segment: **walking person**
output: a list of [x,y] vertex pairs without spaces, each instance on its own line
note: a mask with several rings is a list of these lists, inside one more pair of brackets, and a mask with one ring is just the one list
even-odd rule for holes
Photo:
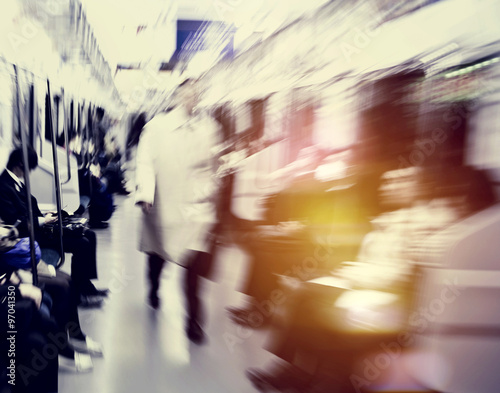
[[219,127],[215,121],[208,117],[196,112],[199,96],[196,85],[193,81],[187,80],[178,87],[175,94],[175,107],[167,113],[161,113],[154,117],[145,127],[140,139],[137,155],[136,184],[136,203],[142,207],[142,228],[140,236],[139,250],[147,254],[149,289],[148,302],[156,310],[160,305],[158,294],[161,272],[166,261],[174,262],[187,269],[184,282],[188,313],[186,331],[190,340],[200,344],[204,338],[202,327],[199,293],[199,279],[207,274],[210,269],[215,241],[213,233],[216,223],[216,197],[218,188],[214,178],[216,170],[216,161],[213,152],[218,140]]

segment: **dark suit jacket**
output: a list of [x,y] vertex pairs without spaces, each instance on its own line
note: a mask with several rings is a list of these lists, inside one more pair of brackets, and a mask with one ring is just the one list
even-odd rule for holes
[[[21,191],[17,191],[15,181],[6,170],[0,176],[0,217],[4,222],[6,224],[11,225],[15,224],[17,220],[21,221],[17,228],[19,232],[19,237],[29,237],[28,224],[28,211],[26,190],[24,187]],[[42,217],[43,215],[38,206],[36,198],[32,196],[32,207],[34,219],[34,224],[35,233],[36,235],[39,231],[38,217]]]

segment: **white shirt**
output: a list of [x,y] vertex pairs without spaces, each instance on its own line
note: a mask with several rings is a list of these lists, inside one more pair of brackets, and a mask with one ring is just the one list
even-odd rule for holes
[[13,173],[13,172],[8,169],[6,169],[7,173],[11,176],[16,183],[16,190],[19,192],[23,186],[23,183],[19,177]]
[[[6,169],[7,173],[12,177],[16,184],[16,189],[19,193],[21,189],[23,186],[24,188],[24,182],[16,175],[11,171],[8,169]],[[38,217],[38,222],[40,226],[44,224],[45,222],[45,218],[43,217]]]

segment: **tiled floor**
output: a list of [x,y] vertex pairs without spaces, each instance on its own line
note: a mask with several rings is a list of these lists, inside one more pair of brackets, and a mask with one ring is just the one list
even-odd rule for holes
[[86,333],[103,344],[105,353],[103,358],[94,358],[94,369],[91,373],[79,374],[60,371],[60,393],[122,393],[151,392],[186,393],[197,392],[212,393],[235,392],[242,393],[255,391],[246,379],[244,373],[245,368],[265,364],[270,355],[262,349],[267,332],[246,330],[237,327],[226,317],[225,306],[240,304],[244,299],[236,290],[245,272],[245,257],[237,248],[228,247],[221,250],[217,262],[216,282],[205,281],[203,293],[207,316],[206,330],[209,338],[208,343],[202,346],[193,345],[186,339],[184,331],[184,301],[181,285],[183,269],[171,264],[163,273],[161,295],[163,301],[161,310],[154,312],[145,303],[145,257],[136,249],[139,211],[133,204],[132,198],[120,197],[116,201],[118,206],[108,229],[98,230],[98,258],[99,280],[97,287],[108,287],[112,292],[102,309],[80,311],[81,322]]

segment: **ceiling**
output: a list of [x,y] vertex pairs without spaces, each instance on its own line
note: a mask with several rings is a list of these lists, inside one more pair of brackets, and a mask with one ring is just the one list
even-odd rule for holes
[[[33,58],[31,63],[45,65],[48,47],[54,49],[54,58],[59,57],[77,78],[70,79],[86,80],[91,77],[103,86],[105,91],[114,91],[115,98],[117,86],[120,97],[125,98],[139,90],[151,90],[151,78],[163,79],[155,84],[160,90],[172,83],[163,80],[168,74],[163,72],[161,78],[157,75],[160,65],[169,62],[177,46],[177,20],[221,21],[234,30],[234,51],[239,52],[264,39],[281,27],[305,13],[315,10],[330,0],[113,0],[14,0],[9,6],[1,7],[0,18],[18,24],[19,36],[23,35],[24,20],[19,17],[24,13],[43,27],[34,38],[29,39],[30,46],[22,51]],[[209,68],[218,58],[211,53],[202,52],[193,58],[191,70],[199,73]],[[38,46],[43,55],[33,57],[33,46]],[[52,40],[52,44],[41,45],[39,41],[46,36],[46,41]],[[121,71],[127,68],[143,72],[142,78],[137,72]],[[220,40],[217,34],[204,39]],[[52,68],[59,71],[62,66],[55,64]],[[8,31],[10,24],[3,23]],[[12,14],[6,15],[6,10]]]
[[[330,0],[327,0],[228,0],[81,0],[82,4],[86,7],[90,22],[100,33],[100,39],[112,43],[103,47],[109,46],[110,57],[116,57],[117,64],[130,62],[131,57],[144,60],[144,43],[138,48],[140,53],[134,55],[135,49],[130,47],[133,36],[127,33],[139,26],[144,26],[151,30],[164,30],[159,32],[163,46],[169,48],[164,50],[162,55],[166,56],[172,48],[170,43],[175,42],[175,26],[176,20],[189,20],[220,21],[236,27],[236,47],[256,32],[263,33],[264,37],[269,35],[285,24],[305,13],[316,9]],[[116,46],[124,45],[128,47],[127,59],[122,60],[123,53],[117,53]],[[120,34],[126,34],[120,38]]]

